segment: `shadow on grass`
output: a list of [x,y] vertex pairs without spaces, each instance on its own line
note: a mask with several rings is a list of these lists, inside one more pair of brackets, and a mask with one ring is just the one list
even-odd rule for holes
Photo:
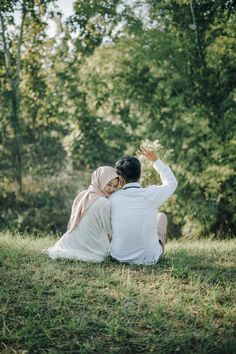
[[[221,261],[215,257],[214,252],[210,253],[207,251],[199,255],[199,252],[191,253],[187,250],[183,249],[179,250],[168,252],[160,262],[154,265],[150,266],[123,264],[116,262],[107,260],[104,264],[105,269],[111,266],[121,267],[132,270],[134,272],[141,272],[152,275],[154,274],[158,275],[167,273],[176,278],[185,281],[193,280],[196,281],[203,281],[211,285],[217,284],[221,286],[231,286],[236,280],[236,266],[228,265],[227,262],[227,254],[223,259],[221,253]],[[235,256],[232,251],[231,259],[234,260]]]
[[[231,265],[229,266],[227,263],[228,259],[226,254],[223,258],[221,253],[221,259],[217,258],[213,250],[211,254],[209,251],[202,252],[202,254],[197,253],[195,254],[183,249],[181,249],[169,253],[160,265],[160,268],[163,269],[171,267],[172,271],[172,275],[177,278],[184,279],[188,279],[190,278],[206,282],[210,284],[218,284],[223,286],[227,285],[231,285],[236,279],[236,267]],[[233,260],[234,258],[233,252],[231,256]]]

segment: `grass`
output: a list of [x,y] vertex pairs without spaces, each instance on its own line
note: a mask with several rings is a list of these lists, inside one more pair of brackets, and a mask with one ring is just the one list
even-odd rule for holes
[[121,265],[107,261],[102,264],[91,264],[75,261],[64,260],[52,261],[39,251],[55,242],[49,237],[34,239],[26,236],[12,235],[6,232],[0,234],[0,288],[1,313],[0,352],[4,354],[13,353],[29,354],[36,353],[123,353],[172,353],[223,353],[227,354],[236,353],[236,269],[235,265],[236,255],[236,240],[222,241],[172,241],[167,244],[165,258],[161,263],[154,266],[141,266]]

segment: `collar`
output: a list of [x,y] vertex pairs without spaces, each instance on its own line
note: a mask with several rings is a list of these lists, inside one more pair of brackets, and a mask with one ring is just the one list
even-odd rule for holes
[[128,183],[123,186],[123,189],[130,188],[130,187],[141,188],[141,187],[140,183],[136,182],[130,182],[132,183]]

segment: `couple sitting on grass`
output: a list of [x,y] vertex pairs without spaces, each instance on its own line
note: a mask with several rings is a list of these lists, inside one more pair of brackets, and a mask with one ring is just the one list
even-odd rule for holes
[[160,175],[162,184],[160,186],[154,185],[144,188],[139,184],[141,169],[140,161],[136,157],[128,156],[121,159],[116,163],[115,169],[108,166],[100,167],[93,172],[90,185],[88,189],[78,194],[73,203],[71,215],[68,226],[68,230],[56,244],[44,251],[52,259],[62,258],[79,260],[91,262],[102,262],[108,254],[114,260],[120,262],[151,265],[157,263],[164,254],[165,237],[167,226],[167,216],[162,213],[157,213],[157,209],[172,195],[177,186],[177,181],[170,168],[159,159],[154,151],[140,148],[140,153],[153,163],[153,167]]

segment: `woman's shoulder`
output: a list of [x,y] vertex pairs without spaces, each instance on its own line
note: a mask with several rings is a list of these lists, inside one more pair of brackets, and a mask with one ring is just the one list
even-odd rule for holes
[[108,198],[104,197],[100,197],[94,202],[94,206],[95,205],[99,207],[103,207],[111,205],[110,204],[110,200],[109,202]]

